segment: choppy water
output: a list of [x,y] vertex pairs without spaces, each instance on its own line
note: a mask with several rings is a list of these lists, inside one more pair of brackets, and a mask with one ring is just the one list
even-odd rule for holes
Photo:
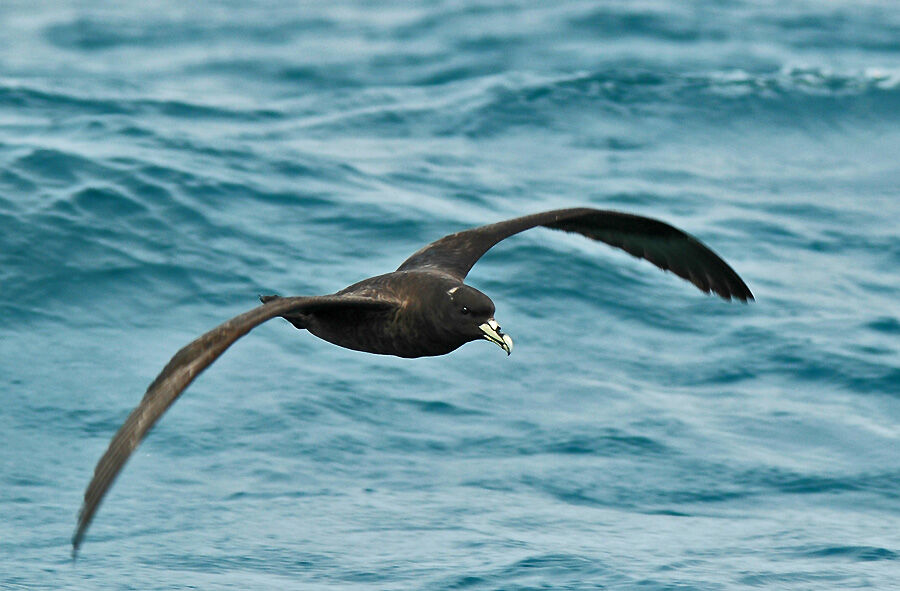
[[[895,588],[900,577],[900,14],[893,1],[487,2],[332,3],[68,2],[0,3],[0,563],[3,589],[802,589]],[[184,395],[140,448],[101,509],[77,564],[69,561],[70,539],[83,490],[108,440],[172,353],[196,335],[255,304],[257,293],[319,294],[394,268],[412,251],[445,233],[534,211],[578,204],[660,216],[701,237],[735,266],[759,299],[753,306],[726,304],[625,255],[562,233],[535,230],[505,242],[476,265],[469,282],[490,294],[518,348],[509,359],[489,343],[473,343],[446,357],[409,361],[337,349],[278,321],[263,326],[235,346]]]

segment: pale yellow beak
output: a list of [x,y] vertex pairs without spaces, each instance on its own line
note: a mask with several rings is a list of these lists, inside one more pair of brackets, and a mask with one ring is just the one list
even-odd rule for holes
[[501,332],[499,324],[493,318],[489,318],[487,321],[479,326],[484,334],[484,338],[498,345],[499,346],[510,355],[513,348],[513,341],[511,337]]

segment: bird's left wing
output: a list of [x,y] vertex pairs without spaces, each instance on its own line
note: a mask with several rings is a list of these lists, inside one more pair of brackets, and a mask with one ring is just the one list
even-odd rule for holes
[[446,236],[424,247],[412,255],[399,267],[398,271],[431,270],[448,274],[462,281],[475,263],[492,247],[504,239],[525,230],[539,226],[581,234],[589,238],[600,241],[644,259],[689,281],[706,293],[713,292],[725,299],[753,300],[753,296],[746,284],[728,264],[696,238],[664,222],[651,218],[615,211],[586,208],[573,208],[541,212],[463,231]]
[[310,312],[342,308],[386,310],[396,307],[394,302],[372,298],[351,296],[280,297],[237,316],[204,334],[177,352],[148,388],[143,398],[115,435],[95,468],[94,475],[86,491],[79,515],[77,528],[72,540],[74,557],[104,496],[132,453],[155,423],[195,378],[237,340],[263,322],[290,312]]

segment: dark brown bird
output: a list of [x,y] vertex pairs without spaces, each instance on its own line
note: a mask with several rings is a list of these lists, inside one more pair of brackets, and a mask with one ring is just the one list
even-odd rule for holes
[[706,293],[714,292],[726,300],[754,300],[750,290],[730,266],[697,239],[661,221],[625,213],[584,208],[574,208],[542,212],[452,234],[431,243],[412,255],[394,272],[366,279],[331,295],[307,297],[264,296],[262,305],[229,320],[182,348],[163,369],[114,437],[98,463],[85,495],[73,541],[74,557],[102,500],[134,449],[184,389],[234,342],[265,321],[279,316],[324,340],[349,349],[408,358],[446,354],[471,341],[487,339],[511,354],[513,343],[493,318],[495,306],[488,296],[462,282],[471,268],[492,246],[512,235],[537,226],[578,233],[621,249],[689,281]]

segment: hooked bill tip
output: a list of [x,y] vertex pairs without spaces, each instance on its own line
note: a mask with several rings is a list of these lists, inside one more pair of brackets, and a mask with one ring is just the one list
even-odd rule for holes
[[506,334],[502,334],[502,340],[506,346],[502,348],[506,350],[508,357],[512,351],[514,346],[512,338]]

